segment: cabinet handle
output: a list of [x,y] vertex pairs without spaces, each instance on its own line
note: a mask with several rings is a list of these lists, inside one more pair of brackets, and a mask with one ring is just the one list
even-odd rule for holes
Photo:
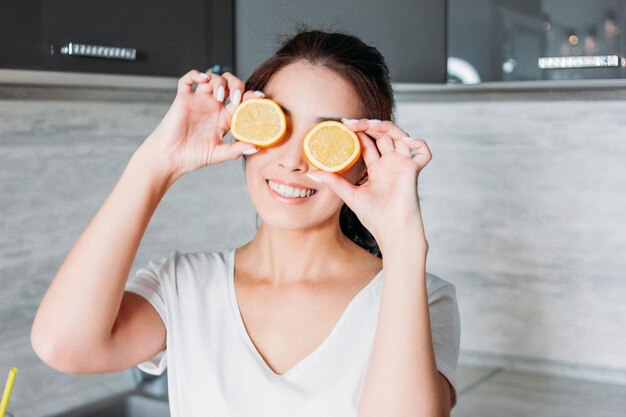
[[581,68],[591,68],[614,67],[624,66],[626,60],[618,55],[606,55],[602,56],[576,56],[554,57],[542,57],[538,59],[538,67],[542,69],[558,69]]
[[108,46],[73,43],[69,43],[61,47],[60,52],[63,55],[83,57],[90,57],[112,59],[130,60],[133,61],[137,59],[137,50],[133,48],[128,48]]

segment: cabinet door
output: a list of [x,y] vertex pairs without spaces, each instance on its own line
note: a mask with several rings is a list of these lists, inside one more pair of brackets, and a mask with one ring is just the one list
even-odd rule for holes
[[0,29],[4,39],[0,52],[0,67],[11,68],[98,73],[167,76],[179,76],[193,67],[202,70],[217,66],[215,73],[233,69],[233,22],[232,1],[218,0],[187,0],[174,2],[161,0],[92,0],[88,2],[77,0],[23,0],[19,2],[2,2],[0,13],[4,29]]
[[626,79],[626,0],[448,0],[448,81],[453,82],[469,83],[499,81],[570,80],[597,79]]

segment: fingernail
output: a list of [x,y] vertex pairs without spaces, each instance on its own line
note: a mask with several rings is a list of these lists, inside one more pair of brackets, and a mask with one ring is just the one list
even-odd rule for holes
[[370,119],[366,122],[369,124],[380,124],[381,122],[381,120],[377,119]]
[[265,94],[261,91],[256,91],[252,94],[255,96],[260,97],[265,97]]
[[305,174],[311,179],[314,181],[318,182],[319,183],[323,183],[323,181],[319,178],[309,173]]
[[207,79],[209,78],[209,75],[205,73],[199,73],[198,76],[202,78]]
[[235,90],[232,101],[236,107],[240,102],[242,94],[241,90]]
[[407,141],[412,141],[416,140],[416,139],[409,137],[403,137],[402,140]]
[[348,119],[344,122],[346,123],[351,124],[356,124],[360,121],[357,119]]
[[225,90],[223,86],[221,86],[218,88],[217,95],[217,100],[221,102],[224,100],[225,94]]
[[251,155],[256,153],[260,150],[258,148],[254,148],[252,149],[248,149],[243,151],[242,154],[247,155]]

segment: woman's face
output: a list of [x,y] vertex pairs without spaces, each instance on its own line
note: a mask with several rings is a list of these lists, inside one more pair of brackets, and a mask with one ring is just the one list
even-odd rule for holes
[[[353,87],[339,76],[330,70],[301,61],[284,67],[270,78],[263,91],[267,97],[278,103],[286,114],[287,122],[287,130],[284,139],[272,147],[260,150],[246,159],[246,175],[249,194],[257,211],[264,222],[276,227],[293,230],[298,229],[313,228],[330,221],[337,222],[340,208],[344,203],[335,193],[323,184],[311,180],[306,174],[316,170],[305,157],[302,146],[305,135],[315,124],[326,118],[361,118],[359,102]],[[280,195],[271,189],[270,180],[273,186],[280,184],[302,190],[316,190],[313,195],[303,198],[292,198]],[[350,169],[339,175],[354,185],[365,174],[365,166],[362,157]]]

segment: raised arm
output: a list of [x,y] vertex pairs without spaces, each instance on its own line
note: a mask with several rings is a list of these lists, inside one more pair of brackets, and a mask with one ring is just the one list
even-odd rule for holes
[[372,353],[365,378],[358,409],[358,417],[419,417],[445,417],[449,408],[445,402],[449,402],[436,367],[430,325],[425,265],[428,250],[417,193],[418,174],[431,159],[431,154],[424,140],[414,139],[390,121],[368,123],[365,118],[352,123],[344,122],[359,135],[363,149],[363,158],[367,168],[368,181],[360,186],[354,186],[339,175],[318,171],[311,174],[328,185],[353,211],[377,241],[383,256],[384,280],[378,320]]
[[[193,70],[180,79],[176,99],[159,125],[133,155],[115,187],[73,247],[58,271],[41,302],[32,327],[31,340],[34,350],[43,361],[61,371],[77,374],[110,372],[127,368],[147,359],[165,347],[166,327],[152,306],[145,299],[135,294],[123,291],[140,243],[154,211],[169,188],[181,176],[195,169],[238,157],[253,145],[241,143],[223,143],[222,138],[229,130],[231,116],[241,97],[236,91],[243,92],[243,83],[231,74],[207,76]],[[226,106],[222,103],[230,91],[237,99]],[[193,84],[199,84],[194,93]]]

